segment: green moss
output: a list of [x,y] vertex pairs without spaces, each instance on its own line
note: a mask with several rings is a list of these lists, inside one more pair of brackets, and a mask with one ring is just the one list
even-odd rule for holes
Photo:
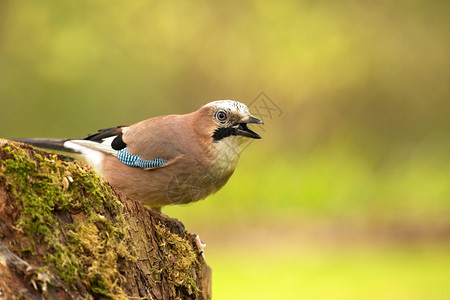
[[[178,235],[167,230],[163,224],[160,223],[156,225],[156,235],[160,238],[161,242],[159,246],[162,253],[159,272],[165,271],[169,282],[172,283],[174,289],[177,287],[185,288],[189,294],[198,294],[199,290],[196,285],[193,276],[195,270],[200,265],[195,252],[189,242]],[[175,290],[173,292],[175,295]]]
[[[45,247],[45,261],[51,264],[62,279],[68,283],[78,280],[85,283],[89,291],[111,298],[127,298],[120,286],[124,279],[117,269],[118,259],[133,261],[131,242],[123,239],[124,235],[122,209],[122,205],[113,195],[111,188],[90,169],[79,163],[66,162],[59,159],[56,155],[31,153],[14,145],[3,141],[0,145],[1,156],[0,165],[0,179],[8,185],[17,201],[16,205],[22,214],[17,225],[31,241],[31,247],[21,251],[33,254],[36,247]],[[64,222],[63,214],[77,215],[83,222]]]

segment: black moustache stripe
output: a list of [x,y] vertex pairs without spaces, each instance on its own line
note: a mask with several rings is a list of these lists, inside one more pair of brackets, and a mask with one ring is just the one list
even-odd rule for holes
[[226,128],[219,128],[215,130],[213,136],[212,136],[215,142],[232,135],[235,135],[235,128],[228,127]]

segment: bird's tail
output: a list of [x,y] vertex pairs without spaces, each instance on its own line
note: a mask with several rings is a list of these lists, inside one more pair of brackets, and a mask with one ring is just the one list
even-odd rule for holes
[[69,140],[70,139],[61,139],[41,138],[23,138],[19,139],[11,139],[12,141],[21,142],[27,144],[29,144],[36,147],[54,150],[73,153],[79,153],[79,152],[75,150],[65,146],[65,142]]

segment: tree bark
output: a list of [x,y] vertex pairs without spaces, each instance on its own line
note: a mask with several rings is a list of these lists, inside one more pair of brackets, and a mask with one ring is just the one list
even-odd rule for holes
[[201,244],[196,236],[185,231],[183,223],[150,209],[116,191],[84,164],[62,155],[39,150],[27,145],[0,140],[0,299],[211,299],[211,271],[204,259]]

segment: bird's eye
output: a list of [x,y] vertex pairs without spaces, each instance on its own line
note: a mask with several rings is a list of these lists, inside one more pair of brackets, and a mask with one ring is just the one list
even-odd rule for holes
[[218,111],[220,112],[217,112],[216,117],[218,120],[222,122],[226,120],[227,119],[227,115],[226,112],[222,111]]

